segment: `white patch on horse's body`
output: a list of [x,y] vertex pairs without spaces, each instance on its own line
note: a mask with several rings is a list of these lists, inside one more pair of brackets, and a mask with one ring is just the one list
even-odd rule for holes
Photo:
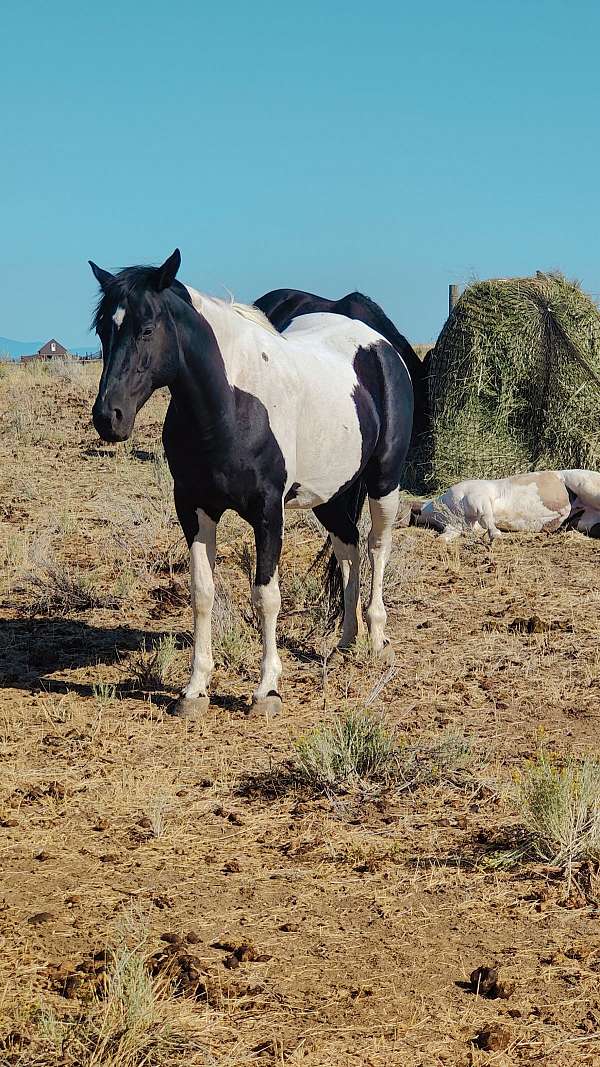
[[501,530],[539,532],[544,529],[555,529],[569,517],[571,506],[564,480],[559,472],[543,471],[494,480],[474,479],[456,484],[439,496],[425,503],[420,510],[420,517],[424,522],[442,530],[445,539],[449,541],[468,528],[480,533],[486,531],[492,539],[499,536]]
[[384,634],[387,617],[383,599],[383,583],[385,568],[391,553],[392,541],[392,527],[398,511],[399,497],[399,490],[396,489],[378,500],[369,497],[369,503],[372,525],[368,537],[368,545],[371,568],[371,593],[367,613],[367,621],[373,649],[377,652],[382,651],[384,646]]
[[198,533],[190,549],[191,583],[191,595],[194,620],[194,646],[191,678],[184,691],[184,696],[191,699],[206,695],[213,667],[211,632],[211,618],[214,599],[214,582],[213,575],[216,551],[216,523],[201,509],[197,509],[198,523]]
[[282,671],[282,665],[277,649],[276,635],[277,619],[281,604],[278,574],[278,570],[266,585],[254,585],[252,591],[252,602],[260,621],[263,643],[263,653],[260,682],[254,694],[254,701],[266,700],[270,695],[279,693],[279,682]]
[[113,316],[112,315],[113,321],[118,329],[120,328],[124,320],[126,312],[125,308],[121,306],[118,306]]
[[195,309],[210,323],[222,355],[229,384],[257,397],[267,409],[271,429],[283,454],[287,475],[286,492],[294,485],[294,496],[285,506],[293,508],[312,508],[331,499],[339,489],[355,477],[362,460],[362,435],[353,394],[359,383],[352,363],[360,346],[368,347],[384,339],[364,323],[331,313],[302,315],[295,319],[283,334],[277,333],[260,310],[252,308],[242,315],[241,307],[206,296],[186,286]]

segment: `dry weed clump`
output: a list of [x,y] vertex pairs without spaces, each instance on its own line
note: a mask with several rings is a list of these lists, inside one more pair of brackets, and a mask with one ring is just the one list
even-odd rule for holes
[[131,676],[131,687],[133,691],[148,694],[166,687],[172,681],[174,670],[178,655],[177,639],[173,633],[168,633],[160,637],[157,642],[149,647],[144,639],[143,646],[131,655],[127,663],[127,669]]
[[141,945],[130,948],[122,944],[105,952],[106,966],[92,995],[84,999],[78,1014],[59,1014],[53,1002],[42,1002],[31,1014],[29,1029],[32,1035],[25,1048],[17,1045],[11,1050],[10,1062],[17,1065],[59,1063],[67,1067],[164,1067],[182,1062],[205,1063],[208,1052],[201,1039],[202,1021],[183,1000],[176,999],[169,983],[163,976],[151,976]]
[[596,759],[586,758],[580,761],[570,757],[563,762],[546,752],[541,752],[535,760],[529,762],[517,776],[514,798],[515,807],[529,835],[529,849],[539,858],[568,872],[575,862],[589,860],[595,863],[600,860],[600,764]]
[[28,572],[22,580],[22,589],[31,596],[33,613],[42,615],[65,614],[72,612],[80,612],[98,608],[117,609],[121,604],[120,598],[100,592],[97,578],[92,574],[79,571],[62,562],[48,559],[40,570]]
[[463,735],[453,731],[446,731],[438,741],[422,741],[412,744],[402,743],[384,722],[381,716],[369,710],[349,710],[331,722],[315,727],[295,743],[295,776],[299,784],[307,786],[316,791],[335,791],[354,786],[378,785],[404,791],[446,776],[466,762],[470,753],[469,746]]

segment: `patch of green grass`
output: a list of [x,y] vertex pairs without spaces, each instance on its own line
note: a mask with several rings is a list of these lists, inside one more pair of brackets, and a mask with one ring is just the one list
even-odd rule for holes
[[116,698],[116,685],[111,683],[104,682],[94,683],[92,688],[93,694],[97,702],[102,706],[106,705]]
[[406,790],[446,776],[463,765],[469,757],[469,746],[463,735],[454,731],[447,731],[436,741],[401,742],[379,714],[366,710],[350,710],[332,721],[315,727],[295,743],[295,777],[300,783],[318,791],[334,791],[362,784],[376,784]]
[[393,735],[378,716],[367,712],[352,710],[337,718],[333,722],[317,726],[298,740],[295,745],[298,777],[314,788],[334,788],[350,780],[386,780],[393,776],[396,763],[397,744]]
[[133,686],[136,690],[147,693],[164,688],[171,680],[178,652],[176,637],[171,633],[163,635],[154,645],[147,647],[145,640],[142,646],[130,659],[130,667],[133,677]]
[[562,762],[548,752],[541,752],[536,759],[528,762],[517,777],[514,799],[515,807],[528,833],[531,851],[541,859],[551,864],[568,870],[574,862],[589,860],[597,862],[600,858],[600,762],[589,757],[579,761],[571,757]]

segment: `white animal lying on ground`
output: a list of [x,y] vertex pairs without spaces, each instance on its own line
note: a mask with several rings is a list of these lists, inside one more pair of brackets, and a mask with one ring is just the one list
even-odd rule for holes
[[564,480],[571,499],[571,511],[569,517],[569,524],[576,529],[593,537],[600,537],[600,473],[584,470],[566,470],[558,473]]
[[501,535],[501,531],[554,531],[569,519],[575,527],[583,532],[592,533],[593,527],[600,524],[600,473],[582,470],[530,472],[496,480],[472,479],[456,484],[439,496],[413,508],[414,524],[430,526],[441,531],[443,541],[451,541],[469,529],[477,533],[487,532],[491,541]]

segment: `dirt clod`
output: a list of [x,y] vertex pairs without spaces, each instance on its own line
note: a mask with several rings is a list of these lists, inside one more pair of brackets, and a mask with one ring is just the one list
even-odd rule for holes
[[476,994],[484,997],[493,998],[498,995],[498,980],[499,972],[497,966],[484,966],[477,967],[470,975],[470,983],[472,991]]
[[49,911],[43,911],[34,914],[28,917],[27,922],[31,925],[35,926],[54,921],[56,917],[54,913]]
[[160,939],[165,942],[170,944],[177,945],[181,944],[183,940],[182,935],[172,931],[166,931],[160,935]]
[[505,1027],[499,1024],[492,1024],[479,1031],[474,1040],[476,1047],[482,1050],[491,1052],[498,1051],[504,1051],[512,1044],[513,1037],[510,1031]]

